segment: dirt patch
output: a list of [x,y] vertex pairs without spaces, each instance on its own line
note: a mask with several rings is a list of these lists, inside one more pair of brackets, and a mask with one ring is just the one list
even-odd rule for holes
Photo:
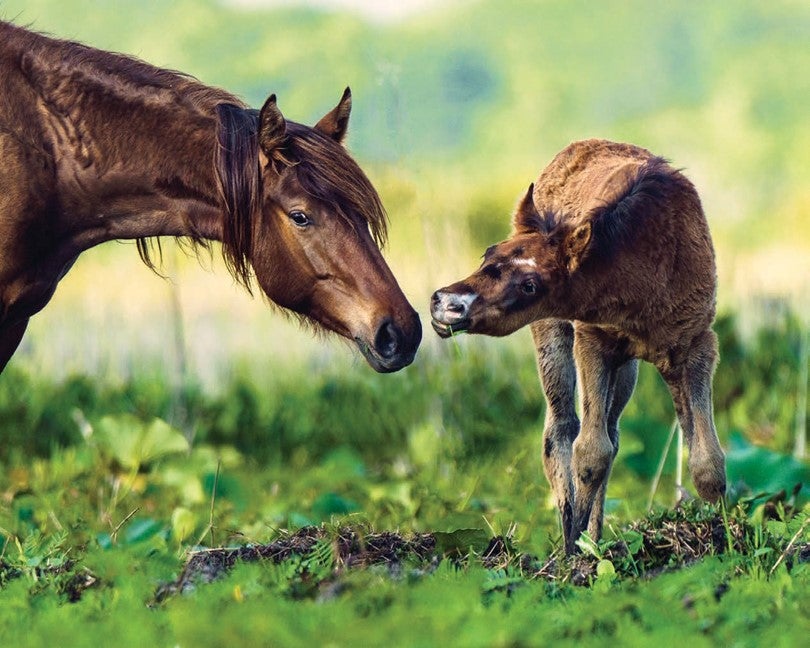
[[436,540],[432,533],[404,535],[392,532],[367,532],[360,528],[344,527],[337,530],[311,526],[303,528],[268,544],[233,548],[221,548],[202,550],[191,554],[177,580],[160,586],[154,599],[159,602],[171,595],[190,591],[200,584],[209,583],[225,574],[238,562],[270,561],[278,564],[295,557],[304,558],[317,557],[320,564],[338,572],[344,569],[361,568],[379,564],[387,565],[391,569],[397,569],[403,562],[430,563],[436,557]]
[[[810,543],[806,542],[808,520],[790,537],[756,536],[755,528],[744,514],[726,518],[711,507],[661,511],[617,530],[606,528],[604,536],[614,538],[598,543],[581,543],[582,553],[567,558],[558,550],[542,560],[531,554],[520,551],[509,537],[498,536],[493,538],[481,529],[463,529],[448,533],[418,533],[376,532],[366,527],[305,527],[294,533],[284,533],[271,543],[228,548],[214,548],[191,553],[176,580],[161,585],[154,594],[153,603],[159,603],[172,596],[187,593],[223,577],[238,563],[290,564],[291,584],[288,594],[297,597],[318,597],[335,595],[341,591],[341,576],[350,570],[381,566],[394,578],[430,573],[444,560],[462,566],[477,563],[490,570],[509,570],[512,576],[585,586],[597,581],[600,563],[619,578],[653,578],[665,572],[683,568],[707,556],[731,553],[770,569],[781,563],[791,570],[796,563],[810,562]],[[35,587],[48,583],[69,601],[78,601],[89,587],[99,587],[100,581],[91,571],[70,559],[57,566],[31,567],[10,563],[0,558],[0,588],[9,581],[28,576]],[[767,543],[769,558],[758,558],[754,552],[762,547]]]
[[[199,585],[211,582],[227,573],[238,562],[272,561],[277,564],[292,558],[312,560],[325,569],[320,570],[323,580],[334,582],[344,570],[383,564],[395,575],[404,563],[430,571],[444,559],[460,563],[478,562],[488,569],[513,569],[528,579],[536,578],[584,586],[594,583],[600,561],[610,561],[618,577],[652,578],[667,571],[683,568],[707,556],[733,552],[742,556],[751,552],[753,528],[745,518],[725,519],[718,513],[696,515],[694,511],[676,509],[651,516],[618,530],[615,540],[583,547],[583,552],[569,558],[557,551],[544,560],[517,550],[509,538],[498,536],[477,547],[472,542],[468,553],[460,554],[457,545],[448,550],[448,537],[455,535],[429,533],[405,535],[392,532],[377,533],[350,527],[339,528],[307,527],[265,545],[204,550],[191,554],[177,580],[159,587],[155,597],[157,603],[174,594],[189,592]],[[777,549],[790,569],[794,562],[810,561],[810,544],[803,541]],[[470,530],[462,530],[451,540],[475,538]]]

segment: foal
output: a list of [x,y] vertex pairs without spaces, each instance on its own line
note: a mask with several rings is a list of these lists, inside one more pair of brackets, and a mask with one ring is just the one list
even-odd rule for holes
[[[543,465],[561,515],[565,552],[574,553],[578,537],[585,529],[597,540],[601,535],[606,484],[618,447],[618,420],[636,385],[638,358],[652,362],[668,385],[689,450],[689,469],[699,495],[712,502],[723,497],[726,484],[724,458],[713,423],[711,381],[717,358],[717,339],[711,329],[715,313],[716,279],[714,252],[705,216],[693,184],[664,160],[639,147],[600,140],[573,143],[557,155],[527,192],[514,215],[512,237],[486,250],[481,268],[468,278],[433,293],[431,304],[433,327],[444,338],[459,330],[501,337],[531,323],[539,373],[547,401],[543,446]],[[575,407],[575,389],[578,381],[581,400],[581,425]]]

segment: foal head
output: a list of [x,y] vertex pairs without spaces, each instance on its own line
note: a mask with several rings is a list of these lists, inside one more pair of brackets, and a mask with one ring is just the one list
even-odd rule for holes
[[591,223],[587,222],[575,225],[561,221],[554,213],[539,214],[533,202],[532,184],[513,216],[514,232],[510,238],[487,249],[481,267],[468,278],[436,291],[431,298],[432,326],[444,338],[461,331],[497,336],[507,335],[537,319],[557,315],[555,310],[568,301],[570,282],[586,256],[591,243]]
[[379,197],[370,181],[342,146],[351,108],[351,94],[347,88],[339,104],[312,128],[283,119],[273,94],[258,113],[225,103],[218,107],[219,125],[216,167],[227,214],[222,235],[223,253],[231,271],[248,289],[252,274],[271,301],[323,327],[355,342],[370,365],[379,372],[392,372],[411,364],[421,339],[421,325],[417,314],[407,301],[379,250],[386,233],[386,216]]

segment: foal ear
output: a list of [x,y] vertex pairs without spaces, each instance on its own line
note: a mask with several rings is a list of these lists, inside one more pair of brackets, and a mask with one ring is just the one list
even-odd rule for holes
[[323,133],[341,144],[347,132],[352,103],[351,92],[347,86],[338,105],[328,113],[315,125],[315,129]]
[[584,257],[592,236],[592,227],[590,222],[586,222],[572,230],[565,238],[562,249],[565,263],[569,272],[574,272],[580,265]]
[[513,218],[513,224],[517,230],[526,229],[536,230],[538,227],[539,215],[533,201],[534,183],[530,183],[527,192],[521,201],[518,205]]
[[276,103],[276,94],[271,94],[260,111],[259,118],[259,132],[258,136],[260,148],[268,158],[272,158],[274,152],[283,145],[286,139],[286,122]]

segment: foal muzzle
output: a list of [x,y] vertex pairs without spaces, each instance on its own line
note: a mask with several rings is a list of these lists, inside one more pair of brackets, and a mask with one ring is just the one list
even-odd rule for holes
[[470,307],[477,298],[477,294],[471,292],[467,293],[457,293],[438,290],[431,297],[431,307],[432,325],[437,334],[444,338],[450,337],[453,333],[465,331],[470,327]]

